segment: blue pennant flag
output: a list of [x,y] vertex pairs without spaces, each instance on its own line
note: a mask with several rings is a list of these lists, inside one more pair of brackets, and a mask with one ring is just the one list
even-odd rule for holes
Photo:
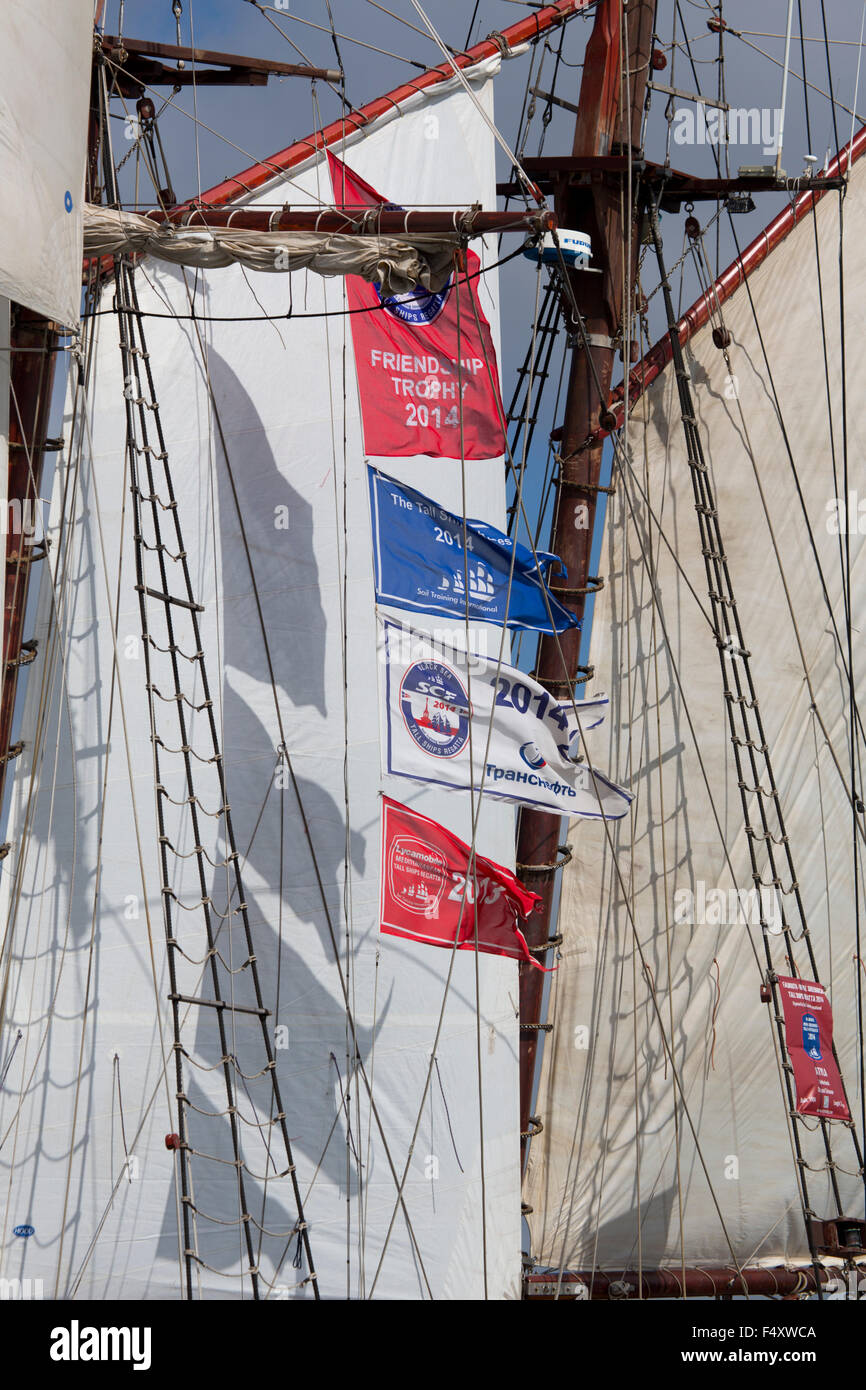
[[465,581],[469,580],[468,617],[513,628],[550,633],[581,626],[580,621],[551,594],[548,585],[551,575],[565,572],[559,557],[546,552],[533,552],[483,521],[466,521],[466,558],[463,551],[464,521],[421,493],[368,465],[377,602],[398,608],[459,619],[467,616]]

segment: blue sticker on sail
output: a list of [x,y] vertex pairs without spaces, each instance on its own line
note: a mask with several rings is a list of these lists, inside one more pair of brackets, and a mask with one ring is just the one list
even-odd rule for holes
[[68,214],[71,213],[74,205],[72,196],[70,191],[66,190],[64,197],[64,206]]
[[821,1060],[820,1033],[819,1025],[815,1016],[809,1013],[804,1013],[802,1020],[802,1036],[804,1051],[814,1060]]
[[553,633],[580,626],[579,620],[557,600],[549,588],[550,576],[564,569],[556,555],[531,550],[485,522],[460,518],[416,490],[368,465],[372,516],[377,602],[415,611],[458,619],[469,617],[518,629]]
[[405,724],[413,740],[425,753],[438,758],[451,758],[461,752],[467,742],[469,734],[469,704],[466,691],[454,671],[443,663],[430,660],[413,663],[405,673],[400,687],[400,704]]
[[13,1227],[13,1233],[16,1237],[23,1238],[28,1238],[35,1233],[35,1229],[32,1225],[24,1224]]
[[380,282],[374,282],[374,286],[380,301],[387,313],[401,322],[413,326],[425,326],[433,323],[440,315],[444,307],[451,289],[452,279],[450,278],[442,290],[437,292],[426,290],[422,285],[417,285],[409,292],[393,295],[383,299]]

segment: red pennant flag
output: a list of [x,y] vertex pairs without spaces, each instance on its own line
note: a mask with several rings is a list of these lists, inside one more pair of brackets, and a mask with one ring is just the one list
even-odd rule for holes
[[456,937],[460,950],[475,950],[476,918],[479,951],[520,959],[543,969],[532,956],[517,923],[519,917],[526,918],[542,899],[525,888],[509,870],[477,854],[470,874],[470,847],[437,822],[389,798],[383,797],[380,929],[385,933],[451,949]]
[[794,1073],[798,1113],[824,1118],[850,1120],[839,1071],[832,1050],[833,1024],[831,1008],[824,988],[821,984],[800,978],[778,977],[785,1023],[786,1045]]
[[[430,292],[419,286],[415,292],[382,299],[378,287],[357,276],[346,276],[349,307],[355,311],[350,318],[360,391],[365,450],[368,455],[461,457],[461,393],[463,457],[470,460],[496,457],[505,453],[497,363],[491,335],[476,294],[480,258],[468,249],[466,270],[457,277],[453,274],[441,292]],[[329,163],[336,204],[348,207],[393,206],[329,152]]]

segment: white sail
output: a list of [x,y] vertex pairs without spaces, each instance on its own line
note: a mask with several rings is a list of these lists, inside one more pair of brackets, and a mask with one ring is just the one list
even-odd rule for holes
[[[560,926],[565,938],[552,992],[539,1109],[545,1131],[532,1143],[526,1198],[532,1207],[532,1249],[545,1265],[585,1270],[782,1262],[809,1258],[770,1009],[758,996],[764,953],[756,901],[747,896],[748,929],[729,890],[753,889],[746,839],[673,369],[669,367],[634,408],[629,434],[631,466],[609,505],[601,568],[607,587],[596,601],[590,657],[599,686],[612,692],[609,745],[598,757],[607,772],[635,794],[632,817],[610,827],[579,824],[572,829],[573,862],[564,872]],[[843,488],[837,196],[831,193],[817,207],[830,387],[826,398],[813,225],[807,218],[748,280],[764,346],[744,287],[725,306],[732,371],[704,327],[686,353],[702,441],[716,492],[721,528],[821,981],[831,990],[836,1040],[854,1119],[859,1117],[856,1028],[855,894],[848,773],[850,728],[843,656],[847,659],[836,498]],[[847,338],[848,455],[854,480],[865,443],[866,351],[849,322]],[[865,259],[855,230],[866,209],[866,178],[856,166],[845,202],[845,293],[850,312],[862,290]],[[817,1121],[799,1122],[811,1208],[819,1219],[837,1215]],[[866,689],[859,635],[866,620],[865,553],[855,511],[849,535],[855,682],[861,706]],[[843,1213],[861,1215],[862,1191],[850,1135],[837,1123],[831,1127]],[[765,349],[809,519],[804,518],[773,397]],[[810,529],[829,591],[827,608],[810,542]],[[748,793],[749,822],[761,830],[757,794]],[[771,937],[776,971],[786,975],[779,936]],[[800,972],[809,975],[805,943],[794,946]],[[801,930],[790,892],[784,900],[796,936]],[[769,894],[764,906],[773,922],[783,901]],[[681,1080],[688,1117],[675,1092],[673,1065]],[[650,974],[637,954],[629,908]],[[781,848],[783,889],[791,887]],[[770,523],[789,591],[786,597]]]
[[82,243],[82,219],[93,20],[93,0],[28,0],[27,4],[6,5],[0,20],[0,186],[4,191],[3,219],[0,223],[0,294],[67,326],[77,325],[79,316]]
[[236,262],[253,271],[277,274],[307,269],[329,276],[357,275],[381,286],[384,295],[414,292],[419,283],[427,289],[442,289],[451,274],[455,249],[461,244],[458,233],[432,234],[411,237],[395,236],[360,237],[353,234],[307,232],[188,228],[156,223],[140,215],[89,204],[84,211],[84,253],[86,257],[126,254],[150,256],[188,267],[222,268]]
[[[9,411],[10,403],[10,371],[11,367],[10,338],[10,304],[8,299],[0,296],[0,476],[5,482],[5,493],[6,499],[4,514],[8,517]],[[0,652],[4,651],[5,637],[5,604],[0,626]]]
[[[480,959],[486,1233],[482,1221],[474,958],[457,955],[434,1069],[404,1192],[417,1250],[400,1212],[376,1278],[397,1196],[384,1145],[401,1175],[428,1074],[449,954],[378,935],[379,777],[375,620],[366,473],[344,285],[304,274],[248,278],[240,267],[194,274],[146,260],[137,277],[155,383],[207,659],[259,973],[275,1033],[277,1068],[322,1297],[479,1298],[484,1290],[483,1236],[490,1297],[515,1296],[520,1275],[516,964],[490,956]],[[177,1129],[172,1031],[160,895],[154,780],[125,455],[125,384],[115,315],[98,318],[85,423],[79,418],[54,491],[53,585],[43,581],[38,624],[39,662],[31,668],[21,736],[26,740],[8,837],[15,846],[1,884],[7,932],[3,984],[5,1057],[22,1033],[0,1096],[4,1275],[45,1279],[46,1295],[125,1298],[176,1296],[182,1288],[176,1158],[163,1139]],[[397,202],[495,205],[493,138],[466,92],[446,83],[408,102],[345,143],[351,167]],[[227,1119],[205,1116],[226,1110],[214,1009],[183,1007],[184,1079],[195,1146],[228,1162],[192,1158],[196,1287],[204,1298],[250,1296]],[[201,913],[181,910],[201,900],[181,757],[159,748],[175,935],[187,953],[177,957],[179,994],[209,994]],[[264,1296],[310,1297],[307,1268],[293,1269],[295,1211],[288,1178],[247,1181]],[[388,460],[388,471],[462,511],[460,460]],[[244,1156],[253,1174],[268,1172],[261,1082],[236,1079]],[[502,528],[506,508],[501,459],[466,468],[467,510]],[[319,158],[261,190],[254,202],[330,202],[327,164]],[[400,784],[398,794],[469,840],[469,797]],[[347,1076],[348,1026],[324,905],[330,913],[382,1133],[361,1079]],[[217,866],[227,857],[219,821],[203,814],[220,806],[214,767],[196,763],[202,845]],[[478,850],[513,865],[514,809],[489,804],[480,816]],[[237,915],[218,937],[236,1000],[251,1004],[246,949]],[[253,1017],[233,1013],[227,1046],[247,1078],[263,1065]],[[160,736],[173,747],[173,679],[168,656],[151,652]],[[206,748],[207,716],[193,666],[183,664],[190,747]],[[489,114],[495,62],[471,72],[473,90]],[[481,278],[481,303],[497,335],[496,273]],[[227,907],[226,870],[215,869],[209,891],[215,913]],[[300,792],[300,805],[278,755],[282,726]],[[175,642],[189,642],[189,612],[174,606]],[[144,586],[161,587],[155,553],[147,552]],[[171,593],[183,595],[177,562],[168,562]],[[190,322],[189,288],[207,322]],[[273,674],[273,687],[256,603],[261,604]],[[111,311],[113,284],[99,307]]]

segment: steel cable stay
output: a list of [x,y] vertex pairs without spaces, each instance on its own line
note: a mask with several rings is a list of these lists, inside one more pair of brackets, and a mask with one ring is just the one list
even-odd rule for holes
[[[257,0],[245,0],[267,19],[307,63],[311,62],[286,33],[269,15],[268,10],[280,14],[284,17],[330,36],[337,52],[339,62],[339,50],[336,40],[341,40],[394,59],[405,65],[423,71],[427,70],[427,64],[394,53],[355,37],[335,32],[332,21],[330,27],[320,25],[297,14],[287,14],[285,9],[276,10],[273,6],[263,5]],[[336,94],[338,90],[332,82],[325,82]],[[340,61],[341,72],[344,67]]]
[[[654,566],[648,576],[651,605],[651,640],[656,710],[656,755],[662,852],[662,876],[664,906],[669,1030],[672,1068],[675,1064],[676,1036],[674,1014],[674,984],[671,960],[671,930],[669,900],[667,888],[668,874],[661,722],[661,699],[657,632],[656,571],[650,522],[647,547]],[[634,254],[633,240],[635,231],[633,149],[629,141],[626,184],[620,186],[620,225],[628,229],[622,248],[621,274],[623,286],[622,356],[626,375],[630,358],[636,298],[633,274],[639,283],[640,273]],[[635,1007],[633,1037],[634,1100],[636,1169],[638,1176],[637,1231],[639,1291],[643,1289],[643,1233],[640,1218],[640,1111],[639,1107],[637,1013]],[[676,1183],[683,1289],[686,1284],[685,1236],[681,1159],[681,1126],[676,1085],[672,1079],[671,1094],[673,1109]],[[624,10],[620,12],[620,70],[622,74],[621,110],[632,110],[631,74]],[[631,887],[634,896],[636,878],[634,860],[637,797],[630,813]],[[626,388],[624,406],[624,431],[627,439],[630,419],[630,398]],[[631,658],[632,622],[628,623],[628,671],[631,684],[633,665]],[[632,997],[637,1000],[637,963],[632,952]],[[644,448],[644,485],[648,497],[650,492],[648,454]],[[593,1272],[596,1266],[601,1213],[600,1205],[593,1259]],[[645,98],[641,134],[641,149],[647,114],[647,102]],[[631,761],[631,730],[634,722],[629,718],[629,757]],[[631,917],[636,921],[636,905],[633,895]],[[558,1283],[561,1290],[562,1268]],[[646,755],[650,753],[648,737]]]

